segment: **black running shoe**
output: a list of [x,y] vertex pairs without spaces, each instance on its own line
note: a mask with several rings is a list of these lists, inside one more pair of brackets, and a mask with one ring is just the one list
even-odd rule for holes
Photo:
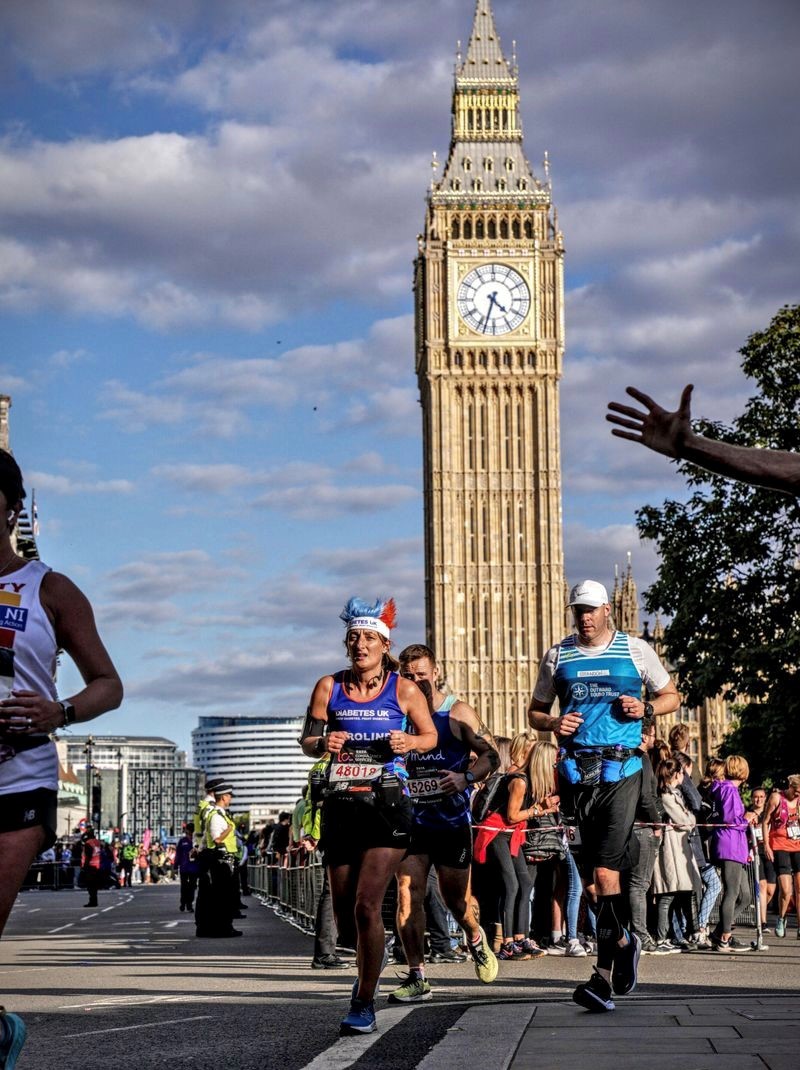
[[595,970],[589,981],[578,986],[573,993],[572,1000],[592,1013],[602,1013],[616,1010],[612,997],[611,985]]
[[617,949],[614,957],[611,980],[614,994],[619,995],[626,995],[636,988],[638,965],[643,943],[637,934],[626,931],[630,941],[623,947]]

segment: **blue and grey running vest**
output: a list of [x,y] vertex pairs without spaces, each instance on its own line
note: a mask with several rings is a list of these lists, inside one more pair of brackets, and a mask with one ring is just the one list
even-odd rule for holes
[[578,649],[576,635],[571,635],[560,642],[554,675],[554,687],[559,699],[561,713],[578,712],[583,716],[583,723],[575,734],[568,739],[567,747],[609,747],[618,745],[630,749],[637,748],[641,742],[641,720],[634,720],[624,715],[618,701],[622,694],[640,699],[642,695],[642,678],[631,654],[628,634],[617,630],[611,642],[603,651],[587,654]]
[[334,675],[334,682],[327,708],[329,731],[343,730],[349,733],[346,749],[366,750],[380,758],[386,773],[394,773],[405,782],[407,775],[404,756],[391,754],[388,741],[390,731],[408,731],[408,719],[399,705],[397,694],[398,673],[390,672],[382,690],[374,699],[359,701],[348,695],[343,686],[346,675],[346,670]]
[[458,700],[456,695],[448,694],[438,710],[431,715],[437,731],[437,745],[433,750],[423,754],[412,752],[408,755],[407,763],[413,806],[413,819],[415,824],[422,827],[444,829],[470,825],[469,791],[446,795],[436,791],[436,781],[439,773],[449,770],[462,773],[469,767],[470,751],[463,742],[454,736],[450,724],[450,710]]

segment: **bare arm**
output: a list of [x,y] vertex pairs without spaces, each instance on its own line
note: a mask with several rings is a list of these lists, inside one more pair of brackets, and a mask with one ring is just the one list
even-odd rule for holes
[[[50,572],[43,578],[40,594],[41,604],[53,626],[57,644],[71,656],[86,686],[68,699],[75,708],[77,722],[87,721],[120,705],[123,694],[122,682],[98,633],[92,608],[87,598],[73,582],[59,573]],[[15,690],[12,697],[0,703],[0,717],[10,716],[11,708],[30,719],[28,731],[32,733],[49,733],[63,726],[63,710],[59,703],[33,691]]]
[[[327,707],[333,684],[333,677],[329,675],[319,679],[312,692],[305,729],[307,733],[301,741],[302,751],[309,757],[320,758],[327,751],[333,754],[338,753],[342,748],[347,738],[347,732],[337,731],[324,736],[319,731],[320,726],[328,725]],[[313,721],[316,731],[310,731]]]
[[416,683],[402,677],[398,678],[397,692],[399,704],[411,722],[415,734],[397,731],[390,732],[390,743],[394,754],[405,754],[412,750],[422,753],[432,750],[438,742],[438,736],[430,713],[427,699]]
[[649,396],[630,386],[625,391],[645,408],[646,412],[615,402],[609,403],[608,421],[628,430],[612,429],[612,434],[641,444],[668,457],[690,461],[709,471],[744,482],[794,495],[800,495],[800,455],[784,451],[739,446],[707,438],[692,431],[690,405],[693,386],[687,384],[682,393],[679,408],[674,412],[667,412]]
[[770,843],[770,833],[771,821],[774,814],[780,807],[780,794],[774,791],[770,796],[764,811],[762,822],[762,834],[765,856],[770,862],[774,861],[774,855]]
[[569,713],[561,716],[551,714],[552,704],[547,704],[532,697],[528,710],[528,722],[531,727],[540,731],[549,731],[560,737],[573,735],[584,721],[578,712]]
[[[477,758],[470,768],[476,781],[481,782],[499,767],[499,757],[494,747],[487,737],[475,710],[465,702],[458,701],[450,710],[450,724],[454,735],[467,745]],[[446,794],[463,791],[468,787],[463,773],[448,771],[439,780]]]
[[535,816],[535,807],[526,808],[522,807],[526,790],[526,783],[524,779],[516,778],[510,781],[507,811],[507,820],[509,824],[516,824],[522,821],[526,821]]

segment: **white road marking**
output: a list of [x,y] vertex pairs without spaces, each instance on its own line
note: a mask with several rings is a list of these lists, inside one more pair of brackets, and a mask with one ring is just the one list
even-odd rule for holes
[[177,919],[166,923],[165,922],[163,928],[172,928],[177,927],[178,923]]
[[361,1036],[343,1037],[305,1066],[302,1070],[346,1070],[362,1057],[371,1046],[399,1023],[415,1008],[410,1006],[381,1010],[377,1015],[378,1031]]
[[54,934],[69,928],[73,926],[75,922],[71,922],[59,927],[52,930],[48,931],[48,935],[50,934]]
[[67,1009],[87,1009],[101,1007],[136,1006],[150,1005],[164,1003],[189,1002],[199,1002],[207,1000],[207,995],[192,995],[176,994],[178,995],[141,997],[134,996],[108,997],[90,1002],[84,1002],[77,1004],[64,1005],[56,1008],[60,1010]]
[[143,1023],[122,1027],[116,1027],[75,1034],[70,1034],[64,1035],[63,1039],[71,1039],[107,1033],[131,1030],[137,1030],[162,1026],[209,1019],[216,1016],[204,1015],[172,1020],[147,1023]]
[[417,1070],[442,1070],[446,1067],[459,1067],[469,1065],[491,1066],[495,1070],[507,1070],[532,1019],[536,1008],[532,1004],[527,1012],[517,1005],[493,1005],[488,1013],[486,1007],[476,1007],[467,1011],[418,1065]]
[[90,919],[98,916],[98,912],[96,912],[89,915],[85,916],[80,919],[81,921]]
[[41,908],[33,908],[29,910],[28,913],[34,913],[39,912]]

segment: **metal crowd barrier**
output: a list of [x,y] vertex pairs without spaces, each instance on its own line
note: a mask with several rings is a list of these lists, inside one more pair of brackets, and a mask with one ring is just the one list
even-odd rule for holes
[[317,905],[322,890],[324,869],[319,855],[311,856],[305,865],[285,867],[265,860],[248,862],[248,880],[251,890],[262,896],[271,905],[277,908],[302,928],[313,932]]
[[22,884],[21,891],[42,890],[59,890],[63,888],[71,889],[77,886],[78,875],[81,871],[72,867],[64,867],[59,863],[55,862],[33,863]]
[[[309,931],[314,932],[317,905],[322,889],[324,877],[324,868],[319,853],[314,853],[304,865],[284,867],[266,860],[248,861],[248,881],[251,889],[300,927]],[[394,932],[396,908],[396,884],[391,881],[382,905],[382,915],[386,932]]]

